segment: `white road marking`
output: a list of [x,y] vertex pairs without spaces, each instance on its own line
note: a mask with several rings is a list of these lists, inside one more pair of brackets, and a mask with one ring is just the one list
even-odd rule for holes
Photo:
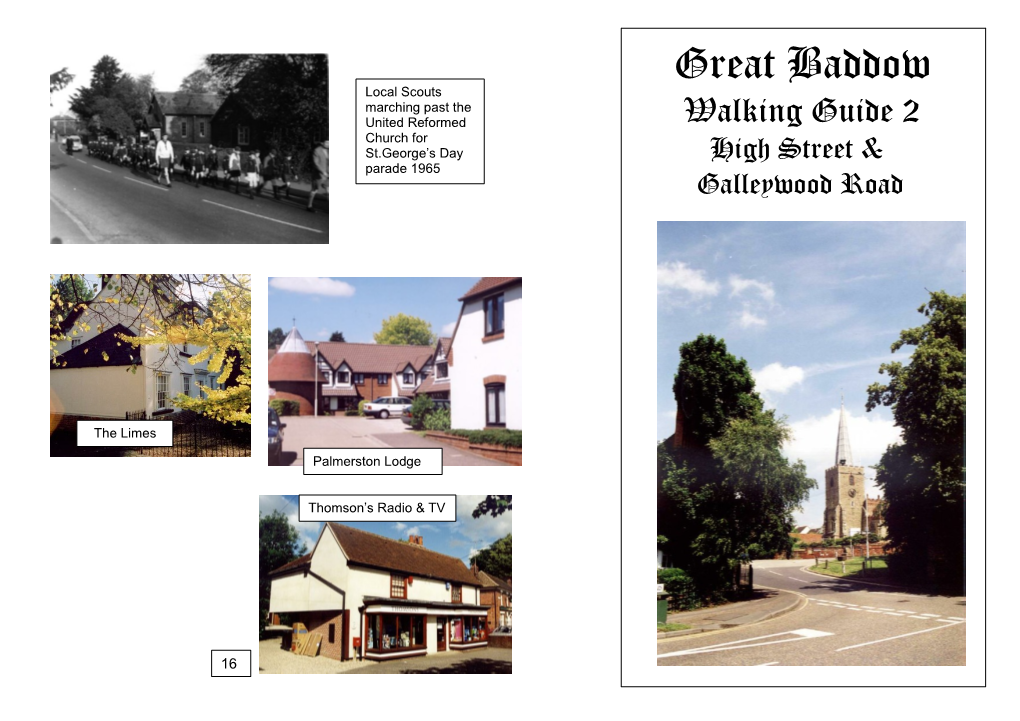
[[931,620],[927,617],[918,615],[913,615],[908,617],[923,620]]
[[896,636],[863,643],[838,649],[837,652],[845,650],[848,650],[893,640],[919,634],[943,629],[952,626],[959,625],[959,622],[950,622],[949,625],[936,627],[904,634]]
[[902,614],[894,612],[885,612],[884,616],[885,615],[891,615],[899,617],[901,617],[905,614]]
[[98,241],[85,226],[71,211],[58,201],[51,194],[50,199],[53,204],[71,220],[91,243],[97,243]]
[[316,229],[287,222],[236,208],[211,201],[203,199],[203,202],[227,209],[246,214],[263,219],[297,228],[302,229],[321,234],[323,232]]
[[123,176],[124,178],[143,185],[150,188],[163,190],[168,192],[169,188],[165,188],[160,185],[155,185],[150,182],[143,181],[132,178],[128,176]]
[[759,666],[767,666],[778,665],[779,662],[770,662],[768,663],[756,665]]
[[[832,633],[808,629],[793,630],[739,641],[733,641],[695,649],[659,654],[656,658],[661,658],[731,650],[783,643],[833,635]],[[789,638],[776,641],[766,641],[759,643],[747,643],[751,641],[758,641],[762,639],[792,635],[796,638]]]
[[867,612],[872,613],[883,613],[883,611],[879,610],[867,610]]
[[957,617],[946,617],[952,620],[959,621],[963,621],[967,620],[965,618]]
[[922,616],[936,618],[940,616],[940,614],[921,613],[920,615]]
[[81,160],[81,159],[76,158],[74,159],[83,164],[87,164],[86,161]]
[[96,168],[103,171],[103,172],[112,173],[112,171],[107,169],[102,168],[93,164],[92,167]]

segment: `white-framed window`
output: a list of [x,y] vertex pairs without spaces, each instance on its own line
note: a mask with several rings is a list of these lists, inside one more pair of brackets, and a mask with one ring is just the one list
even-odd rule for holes
[[198,129],[199,137],[205,138],[206,133],[206,123],[203,121],[198,121]]
[[505,392],[505,384],[497,383],[486,385],[486,426],[506,426]]
[[238,145],[248,145],[250,141],[250,130],[249,126],[240,125],[238,128]]
[[403,383],[405,386],[414,385],[414,375],[415,375],[413,371],[405,371],[403,374]]
[[346,385],[350,384],[350,375],[349,371],[336,371],[336,384],[340,385],[341,384]]
[[436,378],[440,380],[448,378],[448,363],[444,361],[442,362],[436,362]]
[[332,386],[332,380],[333,376],[332,371],[326,370],[320,370],[324,378],[323,385],[326,386]]
[[188,343],[186,343],[186,342],[182,344],[182,348],[181,352],[185,354],[189,354],[190,353]]
[[156,390],[156,408],[160,410],[169,409],[169,398],[170,374],[162,372],[155,372]]
[[81,339],[72,339],[71,342],[71,348],[74,348],[80,345],[81,341]]
[[185,396],[191,397],[191,382],[192,376],[189,374],[182,374],[183,382],[183,392]]
[[187,121],[181,120],[180,123],[180,133],[182,137],[187,138]]

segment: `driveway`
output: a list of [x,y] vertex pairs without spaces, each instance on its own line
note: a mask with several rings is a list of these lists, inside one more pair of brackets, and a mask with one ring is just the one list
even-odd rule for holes
[[304,448],[442,448],[444,466],[504,466],[508,464],[486,458],[424,438],[409,429],[400,418],[381,419],[341,415],[337,416],[288,416],[281,419],[287,426],[285,430],[281,465],[302,466],[302,452]]

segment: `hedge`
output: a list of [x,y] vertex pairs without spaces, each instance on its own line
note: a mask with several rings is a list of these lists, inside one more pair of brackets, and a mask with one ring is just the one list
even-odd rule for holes
[[471,443],[496,445],[508,448],[522,448],[522,430],[498,429],[476,430],[453,429],[446,432],[450,434],[467,438]]
[[274,399],[269,402],[270,407],[277,411],[278,415],[282,416],[295,415],[299,415],[300,411],[300,404],[298,401],[282,399]]
[[692,610],[701,606],[701,600],[694,582],[686,572],[677,568],[660,568],[657,573],[658,583],[664,584],[664,589],[669,596],[669,604],[670,610]]

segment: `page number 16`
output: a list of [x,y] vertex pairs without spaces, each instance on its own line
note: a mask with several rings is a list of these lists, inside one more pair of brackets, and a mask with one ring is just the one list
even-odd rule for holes
[[225,669],[229,669],[233,670],[237,668],[237,663],[235,658],[225,658],[221,660]]

